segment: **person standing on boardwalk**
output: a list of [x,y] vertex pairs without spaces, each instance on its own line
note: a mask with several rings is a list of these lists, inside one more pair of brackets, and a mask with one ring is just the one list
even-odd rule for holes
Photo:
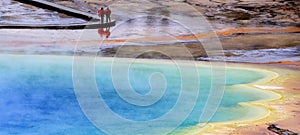
[[107,8],[104,12],[106,16],[106,23],[111,22],[111,17],[110,19],[111,13],[111,11],[108,6]]
[[103,7],[99,10],[98,11],[98,15],[101,19],[101,23],[104,23],[104,17],[105,13],[104,12],[104,8]]

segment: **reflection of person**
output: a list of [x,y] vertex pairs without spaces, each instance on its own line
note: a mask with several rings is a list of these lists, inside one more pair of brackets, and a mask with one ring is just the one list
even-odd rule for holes
[[104,36],[107,38],[109,37],[111,33],[110,32],[110,28],[105,28],[105,31],[104,28],[100,28],[98,29],[98,33],[102,39],[103,35]]
[[98,15],[101,19],[101,23],[105,22],[104,21],[104,17],[105,13],[104,12],[104,8],[103,7],[99,10],[98,11]]
[[110,19],[111,13],[111,11],[108,6],[107,8],[104,12],[106,16],[106,20],[107,24],[109,22],[111,22],[111,17]]
[[110,28],[106,28],[105,33],[107,39],[109,37],[111,33],[110,32]]
[[98,34],[101,36],[99,37],[103,37],[104,33],[105,33],[103,29],[104,28],[99,28],[98,30]]

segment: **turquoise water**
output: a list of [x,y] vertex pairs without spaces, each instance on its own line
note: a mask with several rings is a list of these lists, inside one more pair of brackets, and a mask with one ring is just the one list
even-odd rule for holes
[[[0,55],[0,134],[105,134],[95,126],[84,114],[81,109],[78,103],[74,92],[72,66],[72,57],[55,56]],[[142,95],[147,95],[152,87],[156,88],[163,87],[165,91],[159,101],[149,106],[139,106],[131,104],[122,99],[115,90],[112,76],[111,61],[106,60],[95,62],[95,80],[101,96],[109,108],[119,116],[134,121],[147,121],[159,118],[175,106],[181,91],[181,79],[179,69],[175,66],[159,63],[136,63],[131,65],[128,76],[132,88],[138,93]],[[228,69],[226,79],[226,89],[219,109],[210,122],[216,122],[232,120],[243,117],[243,113],[239,111],[237,103],[241,102],[252,101],[261,99],[263,95],[252,93],[248,89],[246,93],[238,91],[230,91],[230,85],[249,83],[265,77],[260,73],[251,70],[233,69]],[[194,108],[191,113],[178,129],[180,129],[195,125],[199,122],[199,118],[208,96],[211,82],[211,73],[210,68],[204,67],[199,67],[198,70],[200,86],[199,94]],[[155,73],[164,74],[164,78],[157,78],[157,80],[151,80],[151,85],[149,85],[149,79]],[[121,127],[127,125],[122,125],[112,122],[111,126]],[[165,85],[154,85],[160,83],[165,80]],[[190,104],[189,99],[183,103]],[[194,90],[186,89],[188,92]],[[164,123],[159,126],[163,128]],[[179,116],[184,110],[178,113]],[[173,122],[171,120],[165,122]]]

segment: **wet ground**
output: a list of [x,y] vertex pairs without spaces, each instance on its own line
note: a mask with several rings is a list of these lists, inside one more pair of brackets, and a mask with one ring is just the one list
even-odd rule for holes
[[[191,0],[187,2],[177,1],[130,0],[124,1],[117,1],[106,4],[100,1],[82,1],[78,0],[74,2],[66,1],[55,1],[56,3],[75,8],[84,11],[92,13],[96,12],[99,7],[110,4],[110,7],[113,12],[112,18],[117,21],[117,25],[109,29],[79,30],[9,30],[1,29],[0,50],[1,53],[51,54],[62,55],[73,55],[74,53],[84,55],[93,55],[97,54],[101,56],[135,57],[137,52],[141,58],[165,58],[190,59],[190,56],[197,60],[216,60],[222,58],[223,48],[227,60],[232,61],[255,62],[262,62],[287,60],[299,61],[299,49],[300,43],[299,28],[295,27],[288,28],[284,31],[276,30],[280,25],[275,26],[271,25],[264,31],[262,30],[254,32],[257,28],[251,24],[249,29],[239,28],[241,25],[234,23],[221,23],[218,21],[213,21],[207,17],[207,13],[197,9],[197,5],[191,4]],[[87,22],[84,20],[72,18],[62,14],[19,3],[12,0],[1,1],[0,18],[0,24],[59,24],[80,23]],[[207,58],[207,52],[212,50],[222,55]],[[223,46],[218,48],[213,46],[214,42],[221,42]],[[170,52],[167,58],[162,52]],[[188,55],[183,54],[187,50],[189,51]],[[219,38],[213,33],[218,32]],[[78,44],[76,51],[73,51]]]
[[[231,62],[240,62],[259,63],[277,62],[280,61],[299,61],[300,59],[300,46],[295,47],[282,48],[274,49],[268,49],[248,50],[225,50],[225,54],[230,52],[231,56],[225,57],[226,61]],[[199,60],[219,60],[223,58],[217,57],[208,58],[206,57],[200,57],[196,59]]]

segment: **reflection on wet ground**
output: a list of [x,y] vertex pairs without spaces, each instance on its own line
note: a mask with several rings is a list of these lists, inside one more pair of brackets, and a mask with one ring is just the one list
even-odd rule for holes
[[118,24],[113,30],[112,35],[111,33],[111,38],[121,38],[125,39],[130,38],[137,38],[151,36],[172,36],[187,35],[191,34],[190,31],[185,28],[178,23],[172,21],[166,18],[159,17],[155,16],[144,16],[146,17],[141,17],[129,19],[129,20],[118,23]]
[[100,38],[107,37],[105,38],[109,38],[109,37],[111,33],[110,31],[110,27],[106,28],[100,28],[98,29],[98,33],[100,36]]

